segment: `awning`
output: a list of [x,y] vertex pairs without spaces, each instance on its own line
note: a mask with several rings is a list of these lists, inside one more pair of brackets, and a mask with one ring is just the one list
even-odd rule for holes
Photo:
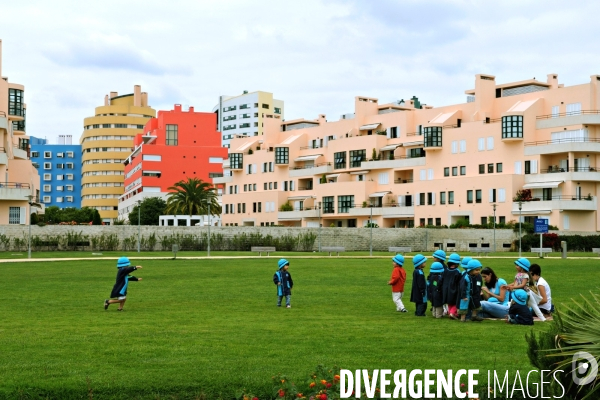
[[424,142],[423,140],[420,141],[408,142],[401,144],[405,147],[421,146],[425,143]]
[[281,221],[302,221],[302,218],[283,218],[279,217],[278,220]]
[[359,175],[368,174],[369,172],[370,171],[366,171],[362,170],[364,171],[356,171],[350,172],[350,175]]
[[550,181],[548,182],[535,182],[526,184],[522,187],[525,189],[533,189],[552,188],[557,188],[561,183],[562,185],[563,181]]
[[371,130],[376,128],[381,124],[379,123],[375,123],[371,124],[367,124],[360,127],[359,130]]
[[288,200],[305,200],[313,197],[314,196],[306,195],[304,196],[292,196],[288,197]]
[[322,156],[322,154],[318,154],[314,155],[311,155],[301,156],[293,160],[297,162],[302,161],[313,161]]
[[376,192],[369,195],[369,198],[380,197],[382,197],[386,195],[387,194],[391,193],[391,191],[384,191],[380,192]]
[[338,174],[332,174],[326,175],[326,178],[329,179],[338,178],[340,176],[339,172]]
[[393,144],[385,146],[381,148],[380,147],[380,151],[386,151],[395,150],[398,146],[399,148],[400,144]]
[[542,215],[551,214],[551,210],[522,210],[521,212],[518,210],[512,210],[512,214],[515,215]]

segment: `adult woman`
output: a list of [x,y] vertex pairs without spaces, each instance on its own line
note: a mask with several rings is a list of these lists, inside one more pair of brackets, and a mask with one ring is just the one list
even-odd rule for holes
[[532,264],[530,268],[530,274],[538,289],[539,294],[542,298],[538,304],[540,311],[546,316],[550,316],[553,308],[550,286],[545,279],[541,277],[541,267],[537,264]]
[[482,288],[482,293],[485,300],[481,302],[481,311],[479,315],[484,318],[503,318],[508,314],[509,306],[509,297],[506,289],[503,285],[507,284],[505,280],[497,277],[494,271],[490,267],[486,267],[481,270],[481,275],[484,281],[484,285]]

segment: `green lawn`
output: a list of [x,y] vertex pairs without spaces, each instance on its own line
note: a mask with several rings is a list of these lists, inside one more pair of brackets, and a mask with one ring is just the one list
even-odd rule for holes
[[[391,260],[325,257],[320,259],[292,259],[290,268],[295,284],[291,309],[275,308],[276,296],[272,278],[277,259],[147,260],[135,263],[145,266],[134,274],[145,279],[140,282],[131,282],[125,312],[117,312],[115,304],[105,312],[101,304],[113,288],[116,260],[0,263],[1,300],[0,305],[0,398],[89,398],[91,393],[94,399],[157,398],[233,398],[236,389],[247,388],[258,394],[272,394],[271,377],[279,372],[303,383],[318,364],[349,369],[480,369],[483,377],[487,370],[530,371],[524,336],[530,327],[510,326],[498,321],[464,324],[444,319],[418,318],[413,315],[414,305],[409,303],[412,268],[407,268],[408,279],[405,300],[409,314],[396,313],[387,281],[391,272]],[[547,260],[541,260],[544,275],[551,285],[554,300],[559,303],[594,288],[587,283],[598,269],[596,260]],[[483,259],[483,264],[493,268],[509,282],[515,274],[511,259]],[[535,329],[543,329],[543,324],[536,323]]]

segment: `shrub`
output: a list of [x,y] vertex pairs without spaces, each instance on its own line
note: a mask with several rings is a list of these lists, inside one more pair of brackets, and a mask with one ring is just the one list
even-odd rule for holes
[[293,206],[288,203],[290,202],[286,202],[280,206],[280,211],[284,212],[285,211],[293,211]]

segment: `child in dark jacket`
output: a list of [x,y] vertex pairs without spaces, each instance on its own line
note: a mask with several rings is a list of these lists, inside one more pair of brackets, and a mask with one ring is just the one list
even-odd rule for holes
[[443,297],[442,288],[443,280],[442,278],[444,270],[442,263],[438,262],[434,262],[431,266],[430,273],[427,279],[428,285],[427,287],[428,291],[428,297],[431,302],[432,306],[433,317],[438,318],[442,318],[443,314]]
[[137,278],[128,274],[143,267],[141,266],[130,266],[130,260],[126,257],[119,257],[117,265],[118,270],[116,278],[116,282],[111,292],[110,297],[113,299],[106,299],[104,302],[104,309],[107,310],[110,304],[119,303],[118,311],[123,311],[124,304],[125,304],[128,286],[128,281],[141,281],[143,278]]
[[415,269],[413,273],[413,278],[411,292],[411,302],[415,303],[416,307],[415,316],[425,316],[425,314],[427,303],[427,284],[423,270],[426,261],[427,261],[426,257],[421,254],[418,254],[413,257],[412,261]]
[[289,266],[289,262],[285,259],[280,259],[278,262],[278,271],[276,271],[273,277],[273,281],[277,286],[277,291],[278,299],[277,306],[280,307],[284,295],[286,299],[286,308],[291,308],[291,290],[293,286],[293,281],[291,276],[288,270]]
[[477,311],[481,308],[480,299],[481,286],[477,284],[477,276],[480,273],[482,265],[478,260],[472,259],[466,265],[463,264],[464,271],[460,283],[460,292],[459,313],[461,322],[466,322],[467,313],[471,312],[471,321],[481,321],[484,319],[477,315]]
[[522,289],[518,289],[512,292],[512,301],[506,319],[506,323],[514,324],[527,325],[534,325],[533,318],[531,312],[527,306],[528,296],[526,291]]
[[460,255],[454,253],[449,256],[448,265],[442,276],[442,286],[443,300],[444,304],[447,308],[448,316],[452,319],[458,319],[458,310],[456,304],[457,304],[458,292],[461,272],[458,268],[461,261]]

